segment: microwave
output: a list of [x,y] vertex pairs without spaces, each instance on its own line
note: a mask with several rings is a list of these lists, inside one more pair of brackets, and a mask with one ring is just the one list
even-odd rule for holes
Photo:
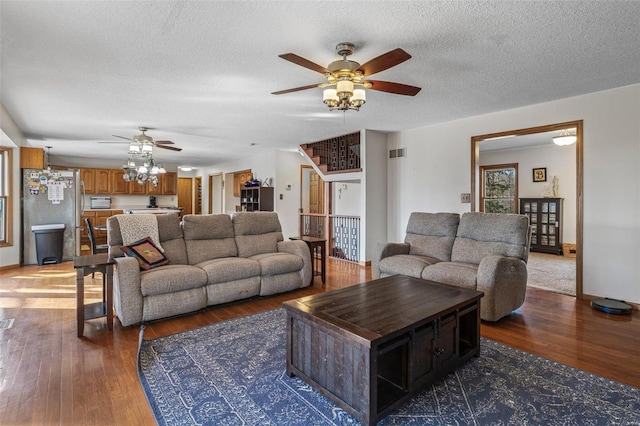
[[110,209],[111,207],[111,197],[96,197],[92,196],[91,198],[90,196],[90,208],[93,209]]

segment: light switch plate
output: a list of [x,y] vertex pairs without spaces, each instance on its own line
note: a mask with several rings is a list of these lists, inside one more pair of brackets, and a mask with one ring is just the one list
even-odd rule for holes
[[462,193],[461,196],[461,203],[469,203],[471,202],[470,197],[470,193]]

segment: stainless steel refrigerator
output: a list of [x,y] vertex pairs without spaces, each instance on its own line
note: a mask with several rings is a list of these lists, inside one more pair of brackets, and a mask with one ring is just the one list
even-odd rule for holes
[[78,170],[23,169],[21,199],[22,197],[22,237],[23,243],[22,264],[37,264],[36,239],[31,226],[38,225],[65,224],[62,261],[73,260],[74,256],[80,255],[80,238],[83,191]]

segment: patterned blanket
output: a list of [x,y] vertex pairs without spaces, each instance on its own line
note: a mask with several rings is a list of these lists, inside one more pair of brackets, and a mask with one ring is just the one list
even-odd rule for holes
[[123,245],[130,245],[149,236],[158,249],[164,252],[160,244],[157,217],[153,214],[127,214],[125,215],[117,215],[116,217],[118,221],[123,242]]

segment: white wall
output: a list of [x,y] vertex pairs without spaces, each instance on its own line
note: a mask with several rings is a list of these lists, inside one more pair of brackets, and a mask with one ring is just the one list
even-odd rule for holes
[[362,184],[358,182],[332,182],[333,187],[332,198],[333,214],[337,215],[358,216],[362,216]]
[[[278,213],[285,239],[290,237],[299,235],[299,218],[298,211],[301,206],[301,185],[300,173],[301,165],[306,163],[305,159],[297,152],[280,151],[277,155],[277,170],[276,181],[273,185],[275,194],[275,209]],[[279,199],[281,195],[283,199]],[[287,189],[290,184],[290,189]]]
[[[551,144],[536,147],[508,149],[481,152],[479,158],[478,165],[484,165],[514,163],[518,163],[518,170],[519,180],[518,184],[519,198],[538,198],[543,197],[545,188],[550,185],[554,176],[559,178],[559,194],[563,201],[563,243],[576,243],[576,144],[564,147]],[[547,182],[533,182],[532,169],[539,167],[547,167]]]
[[472,136],[578,120],[584,120],[584,171],[583,290],[584,294],[621,299],[635,303],[640,301],[640,84],[450,122],[423,128],[404,131],[390,135],[389,148],[407,147],[408,158],[388,167],[389,176],[388,189],[390,195],[388,211],[388,241],[401,241],[411,211],[444,211],[463,212],[469,210],[470,204],[460,204],[460,192],[470,192],[470,140]]
[[[224,173],[224,191],[225,213],[231,213],[235,211],[235,206],[240,204],[239,197],[233,196],[233,172],[251,169],[255,178],[261,181],[270,177],[272,187],[274,187],[275,197],[274,207],[278,214],[282,226],[284,238],[298,235],[298,209],[300,205],[300,179],[299,174],[300,164],[306,163],[303,157],[296,152],[284,151],[274,151],[267,154],[258,155],[197,170],[195,176],[203,176],[203,204],[208,202],[208,179],[204,178],[211,174]],[[291,190],[286,190],[286,186],[291,184]],[[283,194],[283,200],[279,199],[280,194]]]
[[363,174],[362,182],[363,186],[361,230],[361,237],[360,260],[372,260],[376,245],[380,242],[386,241],[388,216],[386,206],[388,202],[387,177],[388,134],[368,130],[363,132],[365,144],[361,144],[361,150]]
[[19,265],[20,261],[21,245],[20,246],[21,224],[20,187],[22,179],[20,165],[20,152],[19,147],[24,146],[28,146],[26,139],[21,131],[2,103],[0,101],[0,145],[4,147],[8,147],[12,148],[13,167],[12,186],[13,204],[12,215],[13,219],[12,246],[0,247],[0,267],[8,266]]

